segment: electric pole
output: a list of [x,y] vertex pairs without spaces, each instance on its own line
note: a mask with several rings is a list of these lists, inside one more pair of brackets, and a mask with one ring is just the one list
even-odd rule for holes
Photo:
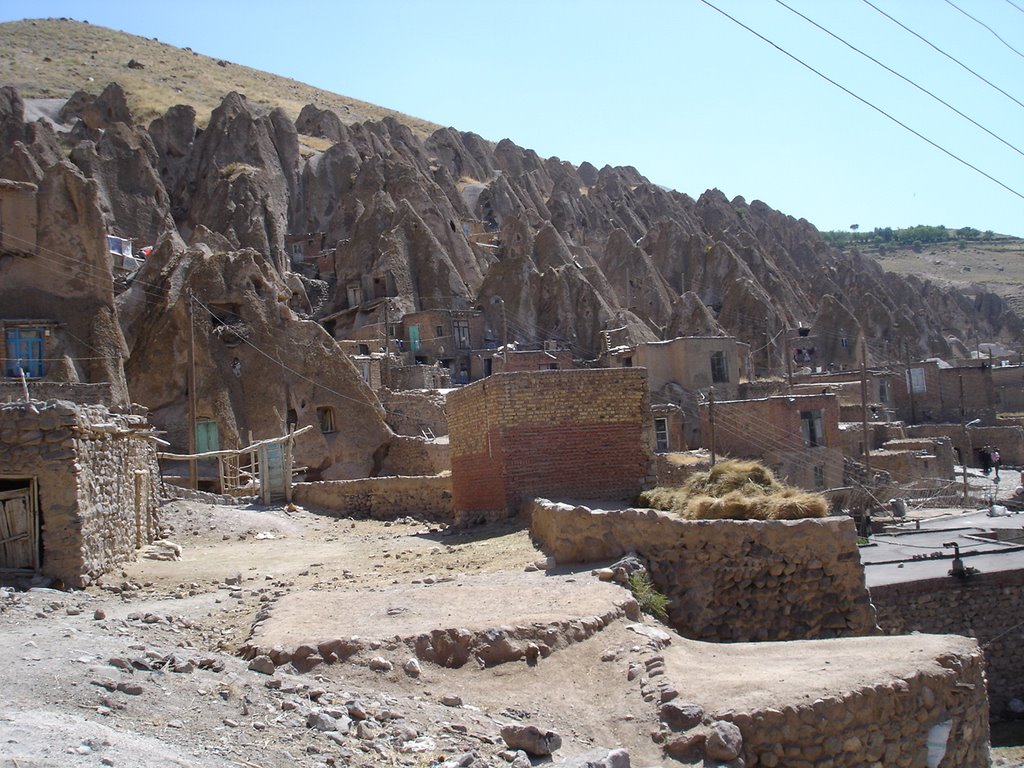
[[[195,455],[197,447],[196,425],[197,415],[196,376],[195,362],[193,297],[192,290],[188,289],[187,297],[188,301],[189,343],[188,352],[188,452],[191,457]],[[193,490],[197,490],[198,480],[197,462],[195,458],[189,458],[189,487]]]

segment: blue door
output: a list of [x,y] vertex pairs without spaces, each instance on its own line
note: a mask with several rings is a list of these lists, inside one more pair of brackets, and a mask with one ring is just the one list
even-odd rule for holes
[[22,369],[28,378],[42,378],[44,374],[44,330],[40,328],[26,328],[15,327],[6,329],[6,355],[5,376],[12,377],[20,377]]

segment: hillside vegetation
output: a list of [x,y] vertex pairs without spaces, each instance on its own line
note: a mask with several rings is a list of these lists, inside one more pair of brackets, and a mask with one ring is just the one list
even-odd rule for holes
[[[230,91],[243,93],[251,104],[268,109],[281,106],[293,120],[308,103],[336,111],[348,123],[394,116],[424,136],[440,127],[426,121],[286,78],[142,37],[68,19],[42,19],[0,23],[0,83],[16,87],[23,98],[67,98],[80,89],[97,95],[110,81],[123,85],[133,114],[144,125],[176,104],[192,104],[201,123]],[[131,59],[143,68],[128,68]]]
[[943,226],[921,225],[902,229],[876,228],[871,231],[822,231],[822,239],[841,250],[855,250],[877,261],[885,270],[904,276],[914,275],[928,279],[940,285],[955,288],[971,295],[986,291],[1002,296],[1016,313],[1024,315],[1024,239],[1002,235],[969,227],[950,229]]

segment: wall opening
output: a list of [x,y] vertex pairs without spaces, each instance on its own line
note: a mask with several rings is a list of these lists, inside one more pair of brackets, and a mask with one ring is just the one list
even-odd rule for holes
[[39,511],[35,477],[0,477],[0,571],[15,572],[38,572],[41,561],[41,518]]

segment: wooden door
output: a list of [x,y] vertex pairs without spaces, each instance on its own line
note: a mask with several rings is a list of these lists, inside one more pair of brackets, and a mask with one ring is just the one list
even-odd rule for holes
[[29,486],[13,490],[0,491],[0,570],[25,570],[34,571],[38,569],[38,534],[39,528],[33,488]]

